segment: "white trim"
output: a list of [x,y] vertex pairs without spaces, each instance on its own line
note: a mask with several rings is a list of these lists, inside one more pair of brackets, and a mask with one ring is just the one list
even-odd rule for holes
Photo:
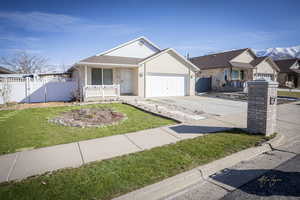
[[194,71],[195,72],[196,71],[200,71],[199,68],[192,63],[184,57],[178,53],[178,52],[171,48],[168,48],[153,56],[151,56],[148,58],[139,63],[139,64],[143,64],[161,55],[170,51],[171,51],[177,55],[178,57],[182,59],[194,68],[193,72]]
[[108,63],[98,63],[84,62],[79,62],[75,64],[78,65],[102,65],[117,66],[121,66],[128,67],[126,66],[133,67],[138,67],[138,63],[137,65],[131,64],[122,64]]
[[142,39],[144,40],[154,47],[158,50],[161,50],[158,46],[153,43],[148,39],[144,36],[142,36],[140,37],[135,39],[128,42],[122,44],[118,46],[108,50],[100,53],[95,55],[98,56],[106,54],[116,50],[120,48],[130,44],[134,42]]
[[175,50],[171,48],[169,49],[172,50],[174,53],[175,51],[175,55],[176,54],[188,63],[196,70],[194,71],[200,71],[200,69],[195,65],[187,59],[180,54]]
[[85,85],[87,85],[87,66],[85,64]]

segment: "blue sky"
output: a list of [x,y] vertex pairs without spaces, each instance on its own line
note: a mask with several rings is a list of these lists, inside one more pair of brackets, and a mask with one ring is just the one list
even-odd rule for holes
[[228,0],[194,1],[184,0],[180,1],[174,0],[170,1],[132,0],[115,0],[103,1],[97,0],[79,1],[75,0],[65,1],[28,0],[24,1],[10,0],[2,0],[0,8],[0,56],[9,56],[19,51],[25,50],[30,53],[43,55],[49,58],[49,63],[54,65],[71,64],[82,58],[93,55],[140,36],[145,36],[162,48],[172,47],[185,55],[188,51],[191,56],[196,56],[219,51],[248,47],[258,50],[273,47],[286,47],[300,45],[300,0],[255,0],[247,1],[243,0],[235,1]]

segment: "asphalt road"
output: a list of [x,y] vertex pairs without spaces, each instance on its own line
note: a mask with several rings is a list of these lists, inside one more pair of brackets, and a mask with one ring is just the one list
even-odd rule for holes
[[284,200],[291,200],[300,199],[300,155],[297,156],[280,165],[280,166],[274,169],[269,171],[260,177],[250,182],[236,190],[226,195],[222,200],[236,200],[247,199],[256,200],[256,199],[263,200],[261,199],[268,200],[273,200],[277,199]]

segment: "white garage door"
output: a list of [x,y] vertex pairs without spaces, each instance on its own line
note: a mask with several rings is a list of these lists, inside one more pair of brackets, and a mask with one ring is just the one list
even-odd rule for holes
[[148,75],[146,79],[146,97],[150,97],[171,96],[185,96],[186,92],[186,76],[182,75],[182,76],[177,75],[179,76],[152,75]]

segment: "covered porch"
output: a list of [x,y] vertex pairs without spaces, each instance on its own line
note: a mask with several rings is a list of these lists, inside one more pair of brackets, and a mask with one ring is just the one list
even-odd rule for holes
[[84,65],[84,71],[85,81],[83,87],[83,97],[85,101],[93,100],[102,99],[106,97],[118,97],[121,95],[137,95],[137,68],[129,67],[108,66],[104,66],[92,65],[94,66]]
[[236,90],[243,90],[247,85],[247,81],[252,80],[253,80],[253,66],[247,63],[232,63],[234,62],[231,63],[232,67],[228,69],[227,68],[227,73],[225,69],[225,75],[226,87],[235,89]]
[[79,80],[81,88],[80,94],[82,101],[90,101],[101,100],[109,98],[116,98],[122,95],[139,95],[138,84],[138,78],[139,62],[142,60],[138,58],[125,57],[113,56],[99,55],[95,55],[82,60],[75,65],[72,69],[72,77]]

